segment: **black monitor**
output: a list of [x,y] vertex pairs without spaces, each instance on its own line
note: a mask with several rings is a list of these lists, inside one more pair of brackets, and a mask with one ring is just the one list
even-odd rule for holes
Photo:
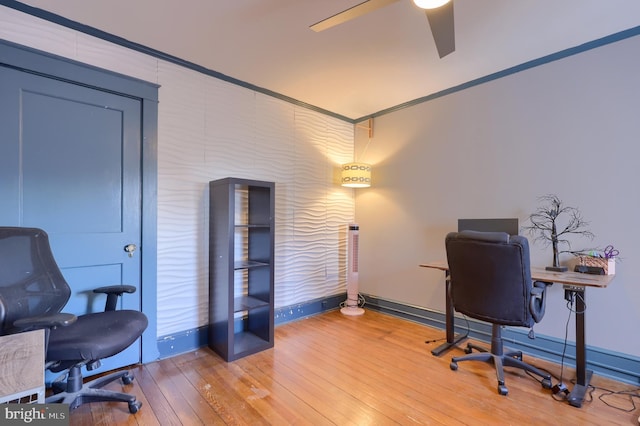
[[486,232],[505,232],[511,235],[519,235],[519,226],[517,218],[491,218],[489,219],[458,219],[458,232],[465,230],[481,231]]

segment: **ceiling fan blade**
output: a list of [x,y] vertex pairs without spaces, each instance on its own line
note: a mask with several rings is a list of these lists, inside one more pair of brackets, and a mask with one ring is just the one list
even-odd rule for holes
[[454,18],[453,1],[452,1],[436,9],[429,9],[425,11],[428,19],[431,30],[440,58],[441,58],[455,51],[455,41]]
[[338,25],[356,18],[370,12],[400,0],[367,0],[348,9],[316,23],[309,27],[314,31],[319,32]]

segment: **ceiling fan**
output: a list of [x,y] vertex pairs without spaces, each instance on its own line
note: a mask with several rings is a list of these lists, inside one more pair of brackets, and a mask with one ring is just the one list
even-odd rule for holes
[[[425,11],[440,58],[452,53],[455,49],[454,15],[453,10],[453,0],[413,0],[416,5]],[[370,12],[396,2],[400,0],[367,0],[310,26],[313,31],[319,32],[351,20]]]

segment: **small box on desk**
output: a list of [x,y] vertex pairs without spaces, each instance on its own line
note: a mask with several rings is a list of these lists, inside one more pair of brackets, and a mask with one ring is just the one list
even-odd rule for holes
[[615,258],[609,258],[589,256],[579,256],[579,264],[584,266],[597,267],[603,268],[606,275],[615,275]]

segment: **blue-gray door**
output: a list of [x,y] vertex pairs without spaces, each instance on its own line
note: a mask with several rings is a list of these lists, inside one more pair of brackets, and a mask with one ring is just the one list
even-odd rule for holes
[[[137,286],[139,292],[123,297],[119,308],[141,310],[140,274],[141,206],[140,170],[141,136],[141,104],[139,100],[0,66],[0,224],[42,228],[49,234],[54,255],[73,292],[65,311],[77,314],[100,311],[104,309],[104,296],[93,295],[92,289],[100,286],[124,283]],[[104,361],[103,366],[98,372],[140,362],[140,344],[135,344],[123,353]],[[132,243],[138,248],[130,258],[124,247]]]

